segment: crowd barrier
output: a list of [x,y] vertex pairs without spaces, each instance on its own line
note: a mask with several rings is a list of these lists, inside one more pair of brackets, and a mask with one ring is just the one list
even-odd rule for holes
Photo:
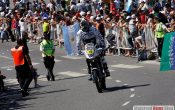
[[[126,29],[125,31],[125,29],[118,26],[116,27],[112,30],[112,34],[116,35],[115,36],[115,38],[117,53],[116,53],[119,57],[121,54],[121,49],[124,50],[130,50],[132,49],[129,44],[128,39],[130,37],[131,37],[127,31]],[[148,53],[150,52],[157,53],[157,42],[154,36],[154,32],[151,26],[150,25],[146,25],[143,30],[143,34],[138,35],[140,34],[137,35],[139,36],[135,38],[142,40],[141,41]],[[139,53],[138,52],[139,49],[137,48],[135,49],[134,50],[136,54],[136,56],[137,58]],[[132,39],[133,44],[135,44],[135,39]]]
[[[56,34],[53,35],[58,36],[53,40],[63,41],[64,43],[64,47],[67,55],[72,56],[70,55],[75,55],[77,54],[76,37],[77,33],[80,28],[79,24],[80,23],[76,22],[74,24],[69,26],[63,25],[61,25],[57,24],[56,30]],[[129,44],[128,39],[130,37],[131,37],[125,28],[119,27],[120,26],[115,26],[111,31],[115,36],[115,43],[116,55],[120,56],[121,54],[122,56],[121,50],[132,50],[132,49]],[[157,44],[156,40],[154,36],[154,33],[151,26],[150,25],[146,25],[143,30],[143,34],[137,37],[142,40],[141,41],[145,43],[146,49],[148,52],[152,52],[156,53],[157,51]],[[138,49],[134,49],[135,53],[136,53],[136,57],[138,57]],[[106,29],[106,37],[109,33],[109,30]],[[106,41],[107,46],[110,44]],[[133,40],[134,45],[135,44],[135,40]],[[42,29],[39,30],[41,31]],[[42,32],[38,32],[40,33]]]

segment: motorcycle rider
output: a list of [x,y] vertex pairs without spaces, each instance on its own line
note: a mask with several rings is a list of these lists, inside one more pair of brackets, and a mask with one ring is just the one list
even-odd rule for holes
[[[103,48],[104,50],[105,46],[105,43],[103,38],[99,31],[94,27],[91,25],[90,24],[88,21],[84,20],[83,19],[80,23],[80,25],[81,29],[77,32],[77,41],[78,55],[82,55],[81,48],[81,40],[85,46],[88,43],[93,43],[99,47]],[[103,67],[104,72],[107,78],[108,77],[110,76],[110,72],[109,72],[106,60],[105,60],[104,56],[105,50],[103,53],[102,51],[101,58],[101,59]],[[90,75],[89,80],[92,80],[91,69],[90,67],[90,63],[88,59],[86,59],[87,64],[88,68],[88,72]]]

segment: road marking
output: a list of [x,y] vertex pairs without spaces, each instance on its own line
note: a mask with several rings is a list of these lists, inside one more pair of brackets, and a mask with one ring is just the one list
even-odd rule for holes
[[112,78],[111,77],[107,77],[106,79],[111,80]]
[[135,97],[135,94],[131,94],[133,95],[130,95],[130,99],[131,98]]
[[83,71],[87,71],[87,69],[82,69]]
[[3,66],[5,67],[1,67],[1,69],[5,69],[14,68],[14,66]]
[[4,82],[8,85],[14,84],[14,85],[18,84],[18,83],[17,79],[5,79]]
[[47,77],[43,75],[40,75],[38,78],[38,79],[45,78]]
[[73,56],[61,56],[61,57],[69,59],[75,59],[73,60],[79,59],[83,59],[85,57]]
[[9,69],[11,68],[7,69],[7,71],[12,71],[14,69]]
[[9,59],[10,60],[14,60],[10,57],[8,57],[6,56],[0,55],[1,58]]
[[41,63],[33,62],[32,63],[33,67],[35,65],[39,65]]
[[[113,72],[117,70],[109,69],[110,72]],[[87,69],[82,69],[83,71],[87,71]]]
[[113,72],[117,70],[109,69],[110,72]]
[[118,80],[114,81],[118,83],[123,82],[119,80]]
[[61,62],[63,60],[54,59],[56,63],[57,62]]
[[60,72],[56,74],[59,74],[68,76],[75,77],[87,76],[89,74],[84,74],[76,72],[67,71],[65,72]]
[[130,91],[133,92],[136,90],[132,88],[131,87]]
[[160,62],[154,61],[143,61],[145,62],[141,62],[139,63],[147,64],[160,65]]
[[40,75],[38,78],[39,81],[47,81],[46,75]]
[[123,86],[128,86],[128,84],[123,84]]
[[[61,62],[63,60],[54,59],[55,62]],[[40,61],[43,61],[43,59],[40,59]]]
[[[0,68],[4,69],[15,68],[13,67],[15,66],[7,66],[3,67]],[[32,65],[34,66],[35,65],[39,65],[41,63],[33,62]]]
[[[41,75],[38,77],[38,81],[44,81],[44,82],[48,81],[46,77],[47,76]],[[58,77],[55,77],[55,80],[60,80],[62,78]],[[62,79],[64,79],[63,77]]]
[[121,68],[128,69],[133,69],[145,67],[143,66],[130,65],[120,64],[116,64],[118,65],[111,65],[111,67]]
[[128,105],[131,101],[128,101],[126,102],[121,106],[125,106]]

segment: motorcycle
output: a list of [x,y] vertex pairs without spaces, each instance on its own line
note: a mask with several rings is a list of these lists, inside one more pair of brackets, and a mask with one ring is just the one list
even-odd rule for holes
[[87,60],[89,60],[91,69],[91,73],[93,81],[95,84],[98,92],[101,93],[102,93],[105,88],[106,90],[106,87],[105,76],[103,72],[103,68],[100,54],[104,51],[103,50],[102,48],[97,48],[97,46],[96,46],[92,43],[88,43],[85,45],[85,49],[84,52],[83,52]]

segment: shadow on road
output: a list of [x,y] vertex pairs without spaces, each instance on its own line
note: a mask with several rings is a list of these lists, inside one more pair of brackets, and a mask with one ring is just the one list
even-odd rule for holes
[[141,85],[129,86],[130,85],[126,86],[122,86],[118,87],[120,86],[112,87],[107,88],[105,92],[110,92],[122,90],[134,88],[141,87],[150,86],[152,84],[143,84],[145,85]]
[[4,92],[0,92],[0,110],[18,109],[22,109],[21,110],[25,108],[32,108],[34,104],[25,104],[25,101],[30,100],[34,100],[39,98],[43,98],[38,95],[47,94],[49,94],[61,92],[67,91],[70,89],[59,90],[49,91],[37,92],[42,88],[47,86],[51,86],[49,85],[44,86],[40,86],[37,88],[30,88],[29,91],[31,91],[29,96],[25,97],[22,97],[21,92],[20,94],[20,90],[18,86],[19,85],[11,85],[13,86],[8,86],[7,90]]

